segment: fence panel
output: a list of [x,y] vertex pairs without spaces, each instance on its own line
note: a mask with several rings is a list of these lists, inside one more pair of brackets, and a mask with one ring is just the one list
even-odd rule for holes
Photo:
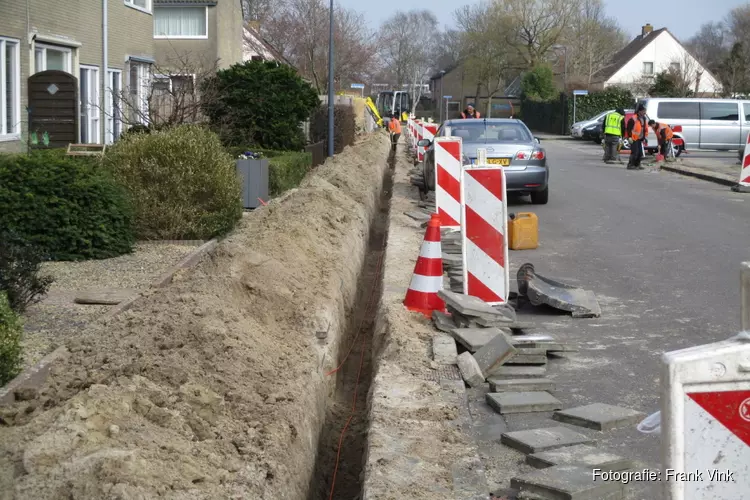
[[312,157],[312,167],[316,167],[324,163],[326,156],[326,141],[320,141],[315,143],[307,145],[305,148],[305,152],[311,153]]

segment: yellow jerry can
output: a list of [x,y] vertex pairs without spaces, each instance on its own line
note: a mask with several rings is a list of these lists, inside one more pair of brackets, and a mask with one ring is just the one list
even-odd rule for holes
[[515,250],[536,249],[538,246],[538,218],[536,214],[528,212],[524,212],[516,214],[510,214],[510,219],[508,223],[508,230],[509,250]]

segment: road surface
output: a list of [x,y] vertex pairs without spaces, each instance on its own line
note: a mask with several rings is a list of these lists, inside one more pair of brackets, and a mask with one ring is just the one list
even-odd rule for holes
[[[509,211],[534,211],[540,220],[540,246],[539,250],[510,252],[512,282],[519,265],[531,261],[539,273],[591,289],[597,294],[604,314],[599,319],[577,319],[549,313],[530,316],[538,330],[579,345],[581,351],[567,359],[550,361],[549,374],[558,384],[555,394],[569,407],[598,402],[623,406],[649,413],[659,410],[659,371],[662,352],[727,339],[739,330],[739,265],[750,258],[750,195],[733,193],[726,187],[666,172],[628,171],[622,166],[602,164],[600,147],[569,140],[543,140],[550,163],[550,200],[547,206],[535,206],[521,200],[510,203]],[[638,460],[655,469],[660,466],[659,437],[639,434],[634,428],[600,434],[599,446]],[[492,485],[508,487],[509,476],[518,469],[497,444],[490,441],[504,426],[496,420],[480,450],[486,460],[488,477]],[[559,425],[549,419],[549,414],[533,416],[526,414],[508,418],[504,425],[509,430]],[[653,499],[662,497],[657,484],[632,484],[631,498]],[[482,394],[474,392],[473,413],[482,413]],[[505,461],[509,472],[500,471]]]

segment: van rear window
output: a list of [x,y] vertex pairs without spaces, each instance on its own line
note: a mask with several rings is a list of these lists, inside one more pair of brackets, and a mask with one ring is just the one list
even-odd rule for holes
[[728,121],[739,121],[738,107],[738,103],[717,103],[703,102],[700,104],[701,118],[703,120]]
[[699,106],[697,102],[658,102],[657,114],[659,119],[700,119]]

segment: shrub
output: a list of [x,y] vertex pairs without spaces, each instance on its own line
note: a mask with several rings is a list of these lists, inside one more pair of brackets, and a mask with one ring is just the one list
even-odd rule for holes
[[23,240],[16,235],[8,232],[3,232],[0,236],[0,293],[5,293],[11,308],[19,314],[23,313],[28,305],[38,302],[47,292],[53,281],[52,276],[39,276],[41,264],[46,258],[39,248]]
[[300,125],[310,117],[310,113],[320,104],[316,91],[289,66],[274,62],[248,61],[218,72],[215,76],[204,81],[202,88],[211,97],[203,101],[203,111],[209,119],[212,127],[220,134],[224,143],[230,146],[252,144],[265,148],[281,150],[301,150],[304,145],[304,139]]
[[536,66],[530,71],[525,74],[522,79],[522,94],[524,99],[528,99],[534,101],[548,101],[554,98],[558,93],[554,81],[554,75],[551,67],[546,64],[541,64]]
[[269,163],[269,195],[276,196],[288,190],[298,186],[312,167],[312,155],[309,153],[288,152],[286,154],[270,158]]
[[14,378],[21,371],[23,358],[21,342],[22,336],[22,325],[18,316],[11,308],[4,292],[0,291],[0,386],[4,385]]
[[[340,105],[334,105],[334,153],[337,154],[341,153],[345,147],[353,144],[355,139],[356,129],[355,115],[352,106]],[[311,117],[310,128],[311,142],[328,141],[328,108],[324,106],[316,109]]]
[[90,258],[107,258],[131,252],[134,242],[132,227],[132,213],[124,190],[107,171],[101,168],[96,159],[64,157],[59,151],[35,151],[29,155],[0,155],[0,227],[37,246],[53,260],[76,260]]
[[[615,87],[611,87],[602,91],[590,92],[588,95],[576,97],[576,119],[578,121],[590,118],[602,112],[619,108],[628,109],[634,107],[635,99],[629,90]],[[572,117],[573,103],[571,98],[568,102],[568,110],[569,122],[572,122]]]
[[240,184],[234,160],[224,149],[217,135],[206,128],[194,125],[181,125],[170,129],[142,134],[133,134],[120,140],[107,152],[104,163],[128,191],[135,211],[135,229],[139,238],[148,240],[159,239],[209,239],[229,232],[241,217]]

